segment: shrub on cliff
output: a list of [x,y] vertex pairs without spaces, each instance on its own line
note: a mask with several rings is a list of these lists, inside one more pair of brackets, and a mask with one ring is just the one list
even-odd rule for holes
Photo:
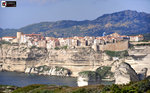
[[43,66],[36,67],[36,68],[38,71],[38,73],[50,70],[50,67],[49,67],[45,65]]
[[83,71],[78,73],[80,74],[78,75],[83,76],[90,76],[88,77],[93,76],[97,76],[95,75],[99,74],[94,71]]
[[111,71],[111,67],[105,66],[103,66],[98,68],[97,67],[96,71],[101,77],[102,79],[108,77],[113,77],[113,73]]
[[106,50],[105,53],[111,57],[121,57],[119,58],[125,57],[129,55],[127,50],[123,51],[110,51]]
[[134,46],[150,46],[150,44],[148,43],[145,43],[141,44],[137,44]]
[[5,44],[11,44],[11,43],[7,41],[1,40],[0,43],[0,45]]
[[62,47],[61,48],[61,49],[65,49],[65,51],[68,47],[69,46],[64,46]]
[[88,78],[89,81],[95,81],[96,79],[96,81],[99,80],[100,80],[100,76],[97,72],[93,71],[81,71],[83,72],[79,72],[79,76],[83,77],[84,78]]
[[60,50],[60,48],[58,47],[53,48],[56,50]]
[[31,49],[39,49],[37,50],[45,49],[45,48],[34,46],[36,45],[34,45],[29,48]]
[[65,49],[65,50],[69,47],[67,46],[64,46],[60,47],[55,47],[54,49],[56,50]]
[[69,69],[62,67],[56,66],[55,69],[56,67],[56,71],[61,71],[59,70],[63,71],[65,70],[69,71]]

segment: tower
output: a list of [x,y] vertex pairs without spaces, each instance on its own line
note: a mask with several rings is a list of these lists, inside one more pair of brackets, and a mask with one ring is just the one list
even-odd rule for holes
[[106,32],[103,32],[103,36],[107,35],[106,34]]
[[21,40],[21,38],[22,32],[17,32],[17,39],[19,43]]

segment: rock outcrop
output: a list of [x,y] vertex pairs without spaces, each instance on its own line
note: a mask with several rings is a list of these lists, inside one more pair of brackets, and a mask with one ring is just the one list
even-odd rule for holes
[[144,80],[146,78],[148,69],[147,68],[143,68],[140,73],[138,73],[139,80]]
[[114,74],[115,80],[115,84],[126,84],[132,81],[138,81],[139,79],[137,73],[135,71],[128,63],[123,62],[119,64],[115,71],[115,76]]
[[93,84],[99,84],[101,79],[100,80],[100,76],[97,72],[93,71],[82,71],[84,72],[80,72],[78,78],[77,79],[77,83],[79,87],[84,86],[90,85]]
[[2,64],[0,64],[0,71],[2,71]]
[[61,67],[55,66],[51,67],[53,66],[49,66],[43,65],[45,66],[34,67],[30,67],[29,69],[29,67],[25,69],[25,73],[27,73],[31,74],[32,73],[40,75],[42,74],[43,75],[49,75],[62,76],[70,76],[72,73],[69,69]]
[[[135,46],[127,52],[129,52],[129,57],[125,59],[125,62],[129,63],[137,73],[140,73],[143,68],[147,68],[148,69],[147,74],[148,77],[150,74],[150,69],[149,71],[150,67],[150,46],[148,45],[144,45],[146,46]],[[138,44],[141,42],[134,42]]]

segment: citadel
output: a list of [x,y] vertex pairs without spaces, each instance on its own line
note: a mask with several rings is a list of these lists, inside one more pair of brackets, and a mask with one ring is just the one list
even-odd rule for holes
[[12,43],[27,44],[28,47],[36,46],[37,47],[51,49],[68,48],[73,49],[71,48],[84,47],[91,47],[96,51],[103,50],[101,51],[107,50],[116,51],[120,51],[127,50],[128,48],[128,41],[138,41],[136,42],[143,40],[143,35],[132,36],[120,35],[117,33],[115,33],[108,35],[105,36],[105,34],[101,37],[89,37],[91,36],[80,37],[74,36],[76,37],[63,38],[45,37],[44,37],[40,34],[24,34],[21,32],[17,32],[17,37],[8,37],[10,36],[2,37],[0,40],[2,40],[7,41]]

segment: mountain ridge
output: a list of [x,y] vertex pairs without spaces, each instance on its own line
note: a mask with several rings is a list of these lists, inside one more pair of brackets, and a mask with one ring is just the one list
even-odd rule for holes
[[102,36],[102,32],[106,32],[106,34],[110,34],[114,32],[116,32],[123,35],[143,34],[150,33],[150,14],[142,12],[140,12],[129,10],[125,10],[123,11],[117,12],[109,14],[105,14],[93,20],[73,21],[75,20],[64,20],[53,22],[42,22],[28,25],[19,29],[0,29],[1,35],[0,33],[0,37],[10,35],[14,36],[18,30],[19,31],[20,31],[27,34],[30,33],[40,33],[44,35],[45,36],[59,37],[63,37],[82,36]]

